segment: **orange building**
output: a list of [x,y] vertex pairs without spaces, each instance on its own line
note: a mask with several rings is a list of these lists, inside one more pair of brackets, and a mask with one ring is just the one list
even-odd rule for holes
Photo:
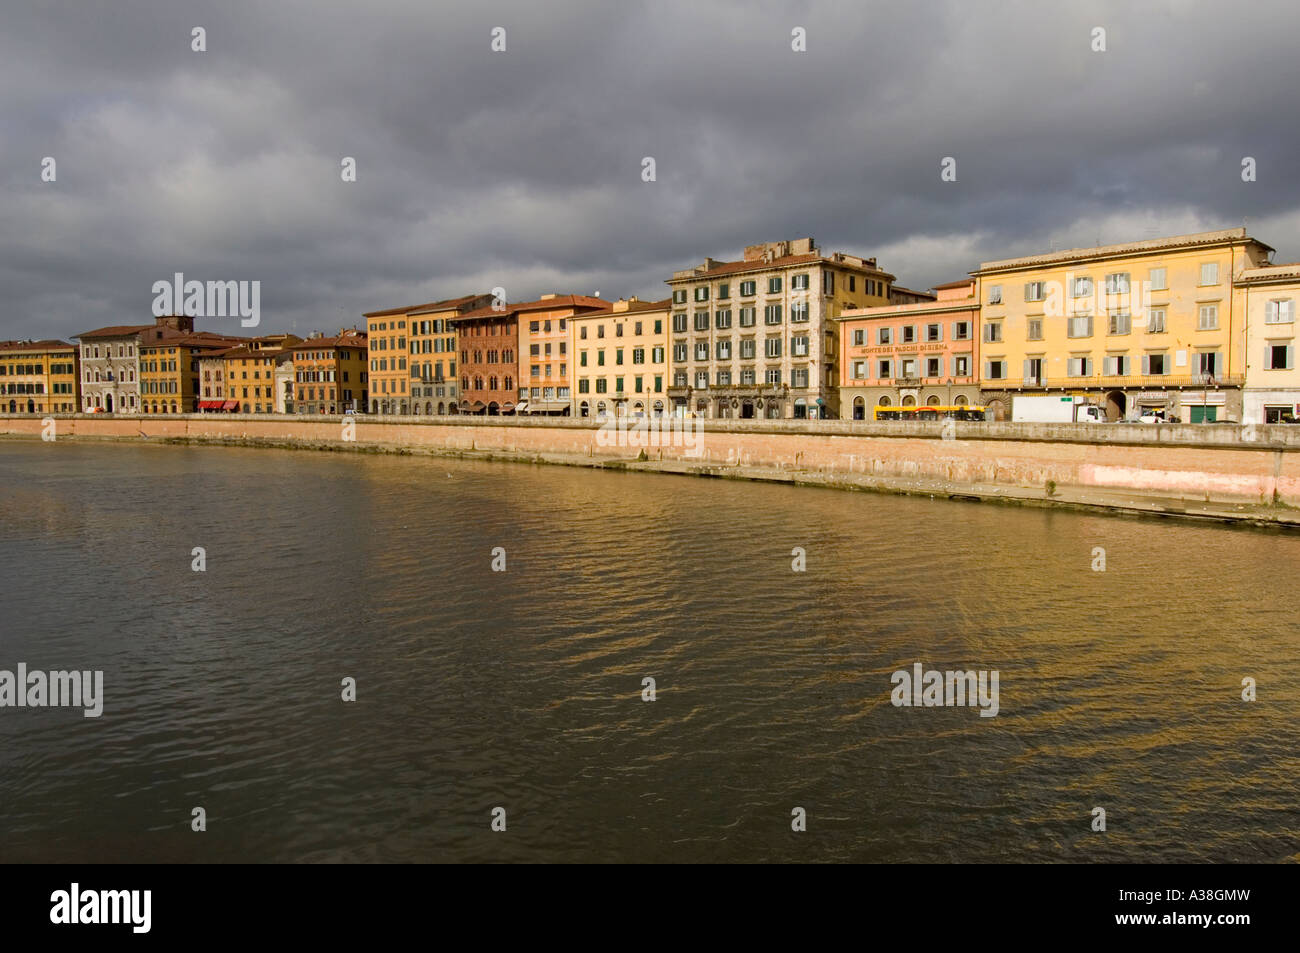
[[568,414],[571,408],[572,356],[568,351],[570,340],[569,319],[576,314],[609,310],[609,302],[597,297],[578,295],[560,295],[552,294],[543,295],[539,300],[512,306],[518,317],[519,351],[519,388],[516,412],[530,414]]
[[841,413],[856,420],[873,419],[874,406],[950,406],[980,404],[978,375],[980,310],[973,279],[964,279],[936,287],[935,300],[925,300],[924,293],[910,292],[912,302],[841,311],[839,325],[842,352],[840,400]]
[[200,362],[203,358],[220,353],[245,340],[206,332],[168,333],[159,329],[151,329],[140,336],[139,363],[140,412],[147,414],[194,413],[202,399]]
[[368,348],[366,332],[355,329],[342,329],[333,337],[312,337],[291,346],[294,366],[295,394],[294,408],[296,413],[337,414],[350,410],[363,412],[368,402]]

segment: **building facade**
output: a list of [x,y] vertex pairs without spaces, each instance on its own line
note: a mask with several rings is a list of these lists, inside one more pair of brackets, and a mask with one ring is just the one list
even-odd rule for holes
[[560,295],[552,293],[544,295],[538,300],[514,306],[518,317],[519,388],[516,412],[531,415],[565,415],[571,411],[572,381],[572,356],[569,350],[571,341],[570,320],[577,315],[605,310],[610,303],[597,297],[578,295]]
[[632,417],[664,416],[669,410],[667,390],[669,369],[667,358],[670,300],[643,302],[634,297],[611,302],[602,310],[579,313],[569,319],[571,340],[569,351],[575,362],[573,373],[575,383],[569,415],[577,417],[627,416]]
[[412,310],[409,315],[410,327],[409,341],[411,413],[429,415],[455,414],[459,412],[459,380],[457,372],[457,351],[455,326],[452,321],[456,316],[491,305],[494,299],[491,294],[478,294],[434,303]]
[[78,359],[78,349],[76,345],[56,340],[3,342],[0,346],[0,408],[9,413],[74,413],[80,408]]
[[1244,269],[1237,275],[1235,283],[1242,295],[1246,324],[1246,364],[1242,422],[1252,424],[1271,424],[1300,420],[1300,371],[1296,364],[1296,303],[1300,296],[1300,262]]
[[978,375],[979,345],[979,306],[973,278],[938,286],[934,294],[917,302],[843,311],[839,322],[842,355],[840,408],[845,416],[857,420],[872,420],[876,406],[974,406],[981,400]]
[[823,255],[811,238],[747,246],[741,261],[724,262],[707,259],[701,266],[676,272],[667,282],[672,290],[669,363],[671,376],[669,396],[673,413],[713,417],[809,418],[839,416],[839,315],[843,310],[888,305],[894,277],[876,266],[875,260],[838,253]]
[[1082,395],[1105,407],[1109,420],[1128,419],[1154,410],[1186,422],[1241,418],[1245,362],[1245,319],[1242,293],[1232,282],[1239,270],[1264,266],[1272,249],[1237,228],[1130,243],[1078,249],[984,263],[974,272],[981,309],[981,389],[992,420],[1008,418],[1015,394],[1056,393]]
[[494,416],[514,413],[518,402],[519,366],[518,362],[519,316],[513,305],[502,303],[482,307],[458,314],[448,319],[453,327],[460,360],[458,413]]
[[140,389],[140,413],[149,414],[196,413],[202,399],[201,360],[219,354],[245,340],[204,332],[195,332],[190,334],[158,335],[152,329],[143,333],[139,347]]
[[300,414],[341,414],[347,411],[362,411],[368,404],[368,348],[366,332],[355,329],[340,329],[338,334],[330,337],[314,336],[291,346],[295,383],[294,412]]
[[143,340],[155,342],[165,337],[194,333],[193,317],[183,315],[168,315],[154,318],[154,324],[104,327],[75,336],[79,343],[82,402],[83,410],[133,414],[140,412],[139,366],[139,348]]

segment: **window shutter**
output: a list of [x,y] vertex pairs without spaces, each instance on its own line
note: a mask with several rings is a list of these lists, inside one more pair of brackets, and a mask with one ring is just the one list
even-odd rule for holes
[[1294,321],[1295,307],[1295,303],[1294,299],[1289,299],[1282,303],[1282,313],[1284,321],[1289,322]]
[[1294,367],[1293,350],[1294,345],[1288,344],[1286,347],[1285,357],[1286,363],[1286,369],[1291,369]]

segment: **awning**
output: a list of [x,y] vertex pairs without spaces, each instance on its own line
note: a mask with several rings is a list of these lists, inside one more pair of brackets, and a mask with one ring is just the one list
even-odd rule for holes
[[239,401],[235,400],[224,401],[221,409],[228,411],[235,411],[239,409]]
[[200,401],[198,405],[200,410],[217,410],[221,409],[223,405],[223,401]]
[[529,401],[521,401],[515,408],[516,412],[522,413],[526,411],[529,407]]
[[570,406],[568,401],[529,401],[527,405],[529,412],[540,413],[546,413],[566,410]]

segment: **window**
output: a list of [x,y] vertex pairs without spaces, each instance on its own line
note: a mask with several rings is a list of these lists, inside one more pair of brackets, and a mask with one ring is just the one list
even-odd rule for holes
[[607,393],[608,389],[608,380],[605,378],[598,378],[594,381],[596,386],[595,391],[597,393]]
[[1006,378],[1006,361],[1002,359],[985,361],[985,378],[992,380],[1000,380]]
[[970,357],[967,355],[960,355],[953,358],[953,376],[958,377],[970,377]]
[[808,301],[795,301],[791,303],[790,314],[790,321],[797,323],[809,322],[810,307]]
[[662,346],[656,346],[652,348],[652,363],[659,364],[663,364],[665,356],[665,348]]
[[753,280],[740,281],[740,296],[745,297],[751,297],[755,295],[756,291],[756,282]]
[[730,291],[729,284],[723,283],[718,286],[716,297],[720,300],[727,300],[730,296]]
[[1269,300],[1266,304],[1266,324],[1273,324],[1294,323],[1295,303],[1294,299]]
[[673,346],[673,359],[675,363],[681,363],[687,360],[688,349],[686,344],[680,343]]
[[808,387],[809,373],[808,368],[794,368],[791,372],[791,387],[804,388]]
[[1293,369],[1293,349],[1291,343],[1276,343],[1270,342],[1265,349],[1264,369]]
[[916,326],[903,326],[901,329],[900,343],[908,344],[916,341]]
[[984,341],[988,343],[996,343],[1002,341],[1002,327],[1001,322],[991,322],[984,325]]
[[1164,333],[1166,329],[1165,324],[1165,309],[1153,309],[1148,313],[1147,328],[1147,333]]
[[[597,352],[597,366],[605,366],[605,350],[600,348]],[[533,373],[536,374],[536,370],[534,369]]]
[[716,382],[718,386],[730,386],[731,382],[731,371],[718,371],[716,375]]
[[780,293],[782,289],[782,280],[780,276],[773,276],[768,279],[767,290],[768,294],[773,294]]
[[1067,361],[1067,375],[1071,377],[1087,377],[1092,376],[1092,358],[1085,356],[1079,356],[1077,357],[1070,357]]
[[1218,328],[1218,324],[1217,305],[1208,304],[1204,304],[1199,306],[1198,317],[1198,330],[1212,330]]
[[1199,352],[1197,355],[1198,360],[1197,364],[1199,374],[1207,378],[1213,378],[1219,371],[1218,351]]
[[645,348],[632,348],[632,364],[645,364]]
[[822,271],[822,293],[831,296],[835,293],[835,274],[830,271]]
[[779,385],[781,382],[779,368],[773,368],[765,370],[765,383],[772,385]]
[[724,339],[716,342],[715,350],[716,356],[718,360],[731,360],[731,340]]
[[892,343],[892,329],[887,327],[880,327],[877,332],[877,345],[888,345]]
[[756,354],[756,343],[754,339],[750,338],[741,340],[739,351],[741,360],[751,360],[755,358]]
[[1218,278],[1218,263],[1203,263],[1200,267],[1200,285],[1205,286],[1216,285],[1219,283]]
[[705,331],[709,329],[709,312],[705,311],[696,311],[694,317],[694,329],[697,331]]
[[943,376],[943,361],[941,357],[927,357],[925,360],[925,376],[928,378],[938,378]]
[[1113,335],[1125,335],[1130,333],[1131,329],[1131,315],[1127,313],[1111,313],[1108,317],[1108,334]]
[[938,342],[942,340],[942,325],[935,323],[926,325],[925,330],[925,342]]
[[672,296],[672,300],[674,304],[683,304],[687,299],[687,292],[683,289],[678,289],[673,291]]
[[852,341],[854,346],[863,346],[865,343],[865,329],[855,329],[853,332],[853,336]]
[[1142,363],[1142,374],[1148,376],[1162,376],[1168,373],[1167,355],[1162,352],[1158,353],[1150,353],[1143,356]]
[[765,356],[769,358],[781,357],[781,338],[777,337],[770,337],[765,340]]
[[791,338],[791,355],[797,357],[807,357],[809,352],[809,336],[795,336]]
[[1083,276],[1077,276],[1072,279],[1071,288],[1071,296],[1075,298],[1090,296],[1093,292],[1093,281],[1091,277]]
[[989,293],[988,304],[1002,304],[1002,285],[992,285],[989,289]]
[[851,378],[857,380],[868,379],[868,366],[869,362],[864,360],[857,360],[852,362],[852,371]]
[[709,288],[706,286],[701,286],[694,289],[694,300],[697,302],[703,302],[709,300]]
[[672,320],[673,331],[678,333],[687,331],[687,315],[684,313],[673,313]]
[[695,360],[700,361],[707,361],[709,352],[708,349],[708,343],[705,341],[696,342],[695,351]]
[[779,303],[774,305],[765,305],[764,311],[765,313],[765,324],[770,325],[780,324],[782,320],[782,307]]
[[708,371],[697,371],[695,379],[695,385],[697,389],[707,389],[708,385]]
[[729,329],[732,325],[732,312],[729,310],[720,310],[715,313],[715,329]]
[[1168,290],[1167,277],[1167,269],[1163,267],[1150,269],[1148,279],[1150,290]]
[[963,340],[969,340],[971,336],[971,322],[965,321],[955,321],[953,324],[953,339],[958,341]]
[[1026,340],[1043,340],[1043,335],[1042,318],[1028,318],[1026,325]]
[[878,361],[878,372],[877,377],[881,379],[888,379],[892,377],[892,362],[888,359],[882,359]]
[[1091,337],[1093,332],[1092,327],[1092,315],[1081,315],[1070,317],[1067,322],[1067,336],[1072,338]]
[[741,384],[747,386],[751,386],[755,384],[756,377],[754,369],[746,369],[741,371]]
[[1041,281],[1027,282],[1024,287],[1024,300],[1027,302],[1042,301],[1045,297],[1045,282]]
[[1107,376],[1126,376],[1130,374],[1131,370],[1131,363],[1130,358],[1126,355],[1108,355],[1103,360],[1103,374]]
[[1045,383],[1045,362],[1043,358],[1039,357],[1029,358],[1024,361],[1023,374],[1023,382],[1027,385],[1041,385]]
[[1107,275],[1105,280],[1106,284],[1106,295],[1126,294],[1129,290],[1129,273],[1113,273]]
[[756,307],[742,307],[739,311],[739,326],[743,328],[755,326],[756,320]]
[[809,286],[809,274],[801,274],[793,275],[791,279],[791,290],[808,290]]
[[[624,348],[617,348],[615,351],[615,365],[621,365],[624,363]],[[549,367],[548,369],[548,377],[549,375]]]

